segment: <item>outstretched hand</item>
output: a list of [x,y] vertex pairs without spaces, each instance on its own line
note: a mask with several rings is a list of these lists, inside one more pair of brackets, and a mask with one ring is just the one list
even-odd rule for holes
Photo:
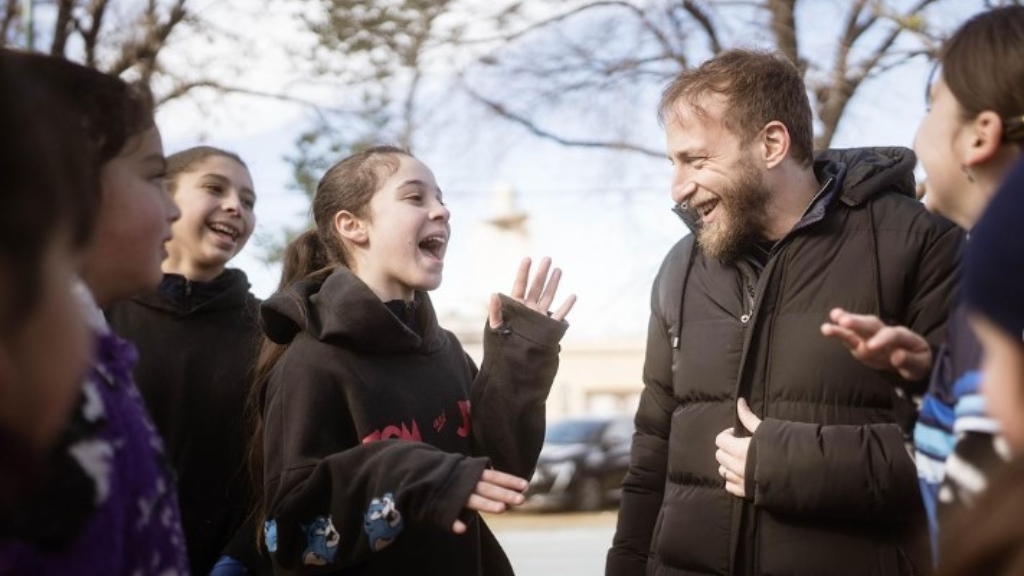
[[[528,486],[528,482],[522,478],[487,468],[483,473],[474,491],[470,496],[465,506],[468,509],[480,512],[502,513],[510,506],[522,504],[525,500],[522,493]],[[466,532],[467,528],[466,524],[460,520],[455,520],[451,530],[458,535]]]
[[820,330],[824,336],[837,339],[844,344],[855,358],[870,368],[898,373],[903,378],[909,381],[923,380],[930,372],[933,358],[930,345],[922,336],[903,326],[886,326],[877,316],[853,314],[836,307],[830,313],[830,321],[823,324]]
[[[551,306],[555,298],[562,273],[559,268],[551,269],[551,258],[545,257],[541,261],[532,280],[528,286],[531,264],[531,258],[525,258],[521,261],[510,296],[515,300],[535,311],[549,316],[556,321],[561,321],[568,315],[577,298],[574,294],[569,295],[557,310],[551,311]],[[492,294],[488,307],[490,328],[496,329],[502,325],[504,321],[501,310],[500,299],[497,294]]]
[[731,427],[719,433],[715,440],[718,449],[715,454],[716,459],[719,463],[719,473],[725,481],[725,488],[729,493],[741,498],[745,498],[745,479],[746,463],[753,434],[761,424],[761,420],[750,409],[745,399],[740,398],[737,404],[737,411],[740,422],[750,435],[742,437],[737,436]]

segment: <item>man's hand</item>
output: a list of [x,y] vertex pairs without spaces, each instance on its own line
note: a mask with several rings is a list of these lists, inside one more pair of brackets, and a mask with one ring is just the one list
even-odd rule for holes
[[716,438],[717,449],[715,456],[720,465],[719,472],[725,481],[725,487],[728,492],[740,498],[745,498],[745,475],[746,463],[749,447],[753,434],[762,422],[750,409],[745,400],[741,398],[736,405],[739,418],[745,429],[750,432],[751,436],[737,437],[734,433],[733,428],[728,428],[720,433]]
[[930,345],[923,337],[903,326],[886,326],[877,316],[852,314],[840,308],[834,308],[830,314],[830,321],[822,325],[821,332],[826,337],[838,339],[847,347],[855,358],[870,368],[898,373],[903,378],[909,381],[921,381],[929,375],[933,359]]

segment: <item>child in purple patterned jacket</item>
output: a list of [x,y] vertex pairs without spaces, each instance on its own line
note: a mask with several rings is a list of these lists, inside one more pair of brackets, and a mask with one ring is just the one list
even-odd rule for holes
[[78,293],[95,334],[97,349],[92,370],[82,387],[80,403],[46,464],[46,475],[30,501],[26,502],[12,536],[0,540],[0,575],[186,575],[188,571],[176,494],[161,440],[149,420],[131,376],[136,357],[134,346],[114,335],[107,327],[99,308],[156,286],[161,277],[160,263],[166,255],[163,245],[179,212],[163,187],[166,165],[159,132],[154,124],[152,102],[147,92],[108,75],[54,57],[10,53],[15,74],[44,88],[86,133],[87,144],[81,152],[93,169],[98,191],[95,233],[83,259]]

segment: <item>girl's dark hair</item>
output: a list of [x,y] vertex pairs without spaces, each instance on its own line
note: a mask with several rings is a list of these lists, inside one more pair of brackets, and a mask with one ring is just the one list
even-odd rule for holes
[[91,236],[97,205],[99,182],[98,169],[85,158],[86,136],[63,101],[50,89],[24,73],[22,53],[0,49],[0,189],[3,193],[4,206],[0,213],[0,264],[2,271],[4,296],[0,306],[0,335],[6,335],[17,329],[33,310],[38,298],[41,267],[47,252],[60,234],[65,234],[72,249],[83,249]]
[[980,13],[963,24],[944,44],[940,58],[943,78],[968,119],[973,118],[984,111],[991,110],[1000,116],[1003,122],[1004,140],[1020,145],[1024,143],[1024,35],[1024,6],[1007,6]]
[[183,173],[190,172],[194,165],[211,157],[223,157],[233,160],[248,170],[247,164],[235,153],[211,146],[202,145],[193,147],[176,153],[167,157],[167,169],[165,181],[169,193],[173,195],[176,191],[178,177]]
[[[312,204],[312,213],[315,227],[304,232],[288,244],[282,259],[282,274],[276,292],[284,292],[295,282],[303,280],[324,281],[337,266],[349,266],[348,256],[341,240],[334,232],[333,218],[339,211],[346,210],[362,218],[371,218],[368,208],[370,201],[386,180],[398,170],[402,156],[413,157],[409,151],[395,146],[384,145],[373,147],[348,157],[331,167],[320,180]],[[248,449],[248,465],[256,497],[253,512],[260,521],[254,523],[261,531],[265,514],[263,492],[263,422],[262,415],[267,384],[272,371],[287,349],[287,345],[278,344],[263,335],[255,367],[253,386],[247,402],[247,416],[253,432]],[[257,543],[261,540],[261,532],[257,535]]]
[[[372,218],[368,211],[368,205],[374,194],[388,177],[398,170],[402,156],[413,157],[408,150],[393,146],[376,146],[348,157],[331,167],[320,180],[313,199],[312,212],[318,238],[322,245],[329,264],[349,266],[348,257],[341,239],[336,236],[333,227],[333,218],[339,211],[346,210],[361,218]],[[310,273],[316,271],[296,269],[301,278],[302,272]]]
[[61,99],[75,121],[86,135],[88,160],[95,166],[102,166],[119,155],[131,139],[154,126],[154,103],[150,92],[144,85],[130,84],[117,77],[74,63],[63,58],[33,53],[16,52],[14,56],[14,64],[20,75],[41,85]]

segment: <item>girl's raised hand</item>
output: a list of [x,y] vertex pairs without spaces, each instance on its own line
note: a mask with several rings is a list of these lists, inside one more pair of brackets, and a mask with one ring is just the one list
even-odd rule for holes
[[[541,262],[532,280],[528,285],[531,263],[531,258],[525,258],[521,261],[513,288],[510,296],[527,307],[540,313],[545,314],[557,321],[561,321],[568,315],[577,298],[574,294],[569,295],[558,309],[552,312],[551,307],[563,272],[558,268],[551,269],[551,258],[545,257]],[[497,294],[493,294],[489,304],[489,322],[492,329],[500,327],[503,322],[500,300]]]
[[[487,468],[483,473],[473,493],[468,499],[465,508],[479,512],[502,513],[510,506],[522,504],[525,500],[522,493],[528,486],[528,482],[522,478]],[[457,534],[464,534],[468,527],[460,520],[456,520],[452,527],[452,531]]]

